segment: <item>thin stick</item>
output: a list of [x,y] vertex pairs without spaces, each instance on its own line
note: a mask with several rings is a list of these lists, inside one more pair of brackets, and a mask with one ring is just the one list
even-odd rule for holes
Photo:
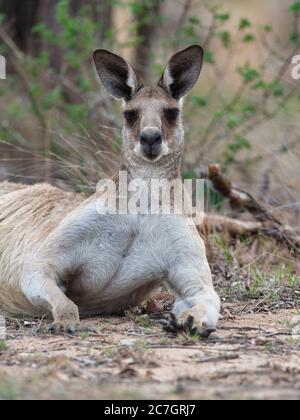
[[239,355],[235,354],[231,355],[222,355],[220,356],[203,359],[196,361],[196,363],[202,363],[200,364],[209,363],[213,363],[217,362],[234,360],[239,359]]
[[224,197],[228,199],[232,208],[241,208],[248,211],[261,225],[254,226],[258,232],[284,243],[293,251],[298,255],[300,255],[300,238],[295,234],[295,230],[288,226],[285,226],[281,221],[271,214],[271,212],[262,206],[255,198],[245,191],[240,190],[233,186],[232,182],[225,176],[222,173],[219,165],[210,165],[208,171],[208,178],[212,183],[215,190]]

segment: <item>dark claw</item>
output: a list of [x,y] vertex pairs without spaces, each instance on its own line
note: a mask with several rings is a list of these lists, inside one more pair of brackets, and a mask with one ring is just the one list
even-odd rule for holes
[[193,333],[193,331],[194,320],[193,316],[189,316],[187,320],[184,325],[184,329],[187,331],[191,332],[189,333]]
[[164,329],[168,332],[177,333],[180,331],[180,327],[177,322],[177,320],[174,314],[172,312],[170,315],[170,319],[168,320],[168,324],[166,325]]
[[161,318],[162,319],[158,319],[157,322],[159,324],[163,327],[167,326],[169,325],[169,321],[167,319]]
[[87,330],[87,332],[93,333],[97,333],[97,328],[93,327],[88,327]]
[[187,332],[191,333],[192,329],[193,329],[194,319],[191,315],[187,320],[184,325],[178,324],[177,320],[174,314],[172,312],[169,317],[169,320],[167,320],[167,323],[163,325],[163,329],[167,332],[175,333],[176,334],[180,333]]
[[160,320],[163,322],[160,322],[166,332],[175,333],[173,334],[184,333],[188,333],[192,335],[199,335],[199,337],[206,339],[210,337],[210,335],[216,331],[215,327],[210,329],[208,325],[204,323],[201,331],[197,330],[197,328],[194,324],[194,320],[193,316],[189,316],[184,325],[178,324],[177,320],[174,314],[172,312],[169,317],[169,320]]
[[178,333],[180,329],[180,327],[177,322],[175,315],[172,313],[171,313],[168,320],[165,320],[166,322],[163,326],[164,331],[172,333]]
[[172,322],[167,323],[167,324],[163,326],[163,330],[167,332],[174,333],[178,333],[178,327],[175,326],[170,323]]
[[58,322],[52,324],[48,326],[47,331],[47,333],[51,334],[55,334],[64,333],[71,335],[75,335],[77,333],[84,332],[93,333],[97,333],[97,329],[94,327],[79,323],[70,324],[66,324],[62,322]]
[[191,335],[195,336],[196,334],[197,336],[197,328],[195,327],[191,329]]
[[73,326],[68,326],[67,329],[67,333],[72,335],[76,333],[76,328]]
[[216,329],[212,328],[207,328],[209,329],[205,329],[201,331],[199,335],[200,335],[200,337],[205,339],[209,338],[212,333],[216,332]]
[[54,325],[51,325],[47,328],[47,332],[50,333],[55,333],[56,329]]
[[177,320],[174,314],[172,312],[170,315],[170,321],[177,325]]

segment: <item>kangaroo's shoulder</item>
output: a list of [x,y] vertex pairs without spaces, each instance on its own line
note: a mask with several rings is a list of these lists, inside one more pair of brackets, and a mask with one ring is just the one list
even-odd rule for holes
[[22,189],[27,188],[27,186],[23,184],[21,184],[11,183],[6,181],[0,183],[0,197],[9,193],[17,191]]
[[22,219],[33,220],[40,220],[48,216],[57,214],[61,217],[63,213],[67,213],[75,206],[79,205],[85,198],[79,194],[71,193],[45,183],[46,184],[38,184],[31,186],[23,186],[14,188],[14,184],[6,184],[2,187],[4,192],[6,187],[6,193],[0,194],[0,214],[3,219],[19,216],[22,216]]
[[36,199],[43,200],[50,200],[50,201],[59,199],[72,200],[80,202],[84,199],[83,195],[72,192],[68,192],[59,188],[46,183],[42,183],[31,185],[19,184],[4,182],[0,184],[0,198],[4,195],[10,194],[9,200],[19,199],[28,200]]

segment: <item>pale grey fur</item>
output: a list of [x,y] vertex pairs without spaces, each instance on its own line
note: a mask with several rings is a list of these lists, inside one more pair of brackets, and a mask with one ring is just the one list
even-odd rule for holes
[[[102,313],[121,313],[128,307],[138,305],[154,287],[165,282],[175,294],[176,300],[173,311],[182,325],[192,316],[194,321],[194,327],[199,331],[215,329],[219,317],[220,301],[213,287],[211,272],[207,261],[204,244],[195,226],[190,224],[184,216],[101,215],[96,209],[101,196],[97,193],[88,199],[78,195],[67,193],[45,184],[31,187],[19,186],[5,183],[0,185],[0,311],[13,315],[27,315],[34,316],[51,315],[55,321],[54,326],[59,329],[71,326],[78,327],[79,315],[96,315]],[[148,161],[140,152],[134,128],[124,125],[123,136],[124,143],[123,156],[123,165],[130,179],[141,178],[148,182],[152,179],[174,179],[179,172],[183,148],[183,128],[180,116],[175,127],[166,127],[161,154],[155,161]],[[159,89],[152,90],[142,90],[126,106],[137,107],[147,115],[147,125],[157,127],[157,121],[163,125],[159,103],[164,106],[178,104]],[[152,118],[147,107],[148,102],[152,107]],[[132,76],[123,82],[128,83]]]

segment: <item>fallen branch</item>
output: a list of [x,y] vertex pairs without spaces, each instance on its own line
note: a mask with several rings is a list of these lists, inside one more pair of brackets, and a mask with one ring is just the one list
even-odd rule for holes
[[200,228],[202,233],[205,235],[215,233],[228,233],[232,236],[247,236],[256,234],[260,232],[263,227],[262,223],[256,222],[246,222],[223,216],[215,215],[210,215],[206,214],[204,221]]
[[192,5],[192,0],[186,0],[184,5],[183,6],[182,12],[179,18],[178,22],[176,26],[175,31],[177,33],[182,30],[182,28],[186,22],[186,21]]
[[239,355],[237,354],[234,354],[230,355],[222,355],[214,357],[212,357],[204,359],[197,360],[196,363],[202,363],[200,364],[209,363],[214,363],[224,361],[236,360],[239,359]]
[[288,248],[300,256],[300,238],[290,226],[286,226],[258,202],[252,195],[233,186],[232,182],[222,173],[219,165],[209,165],[207,177],[212,183],[215,190],[224,197],[228,199],[231,207],[235,209],[239,208],[248,211],[256,220],[256,222],[248,222],[216,215],[206,215],[203,224],[199,228],[203,234],[207,234],[215,232],[227,232],[233,236],[248,236],[260,233],[266,236],[274,238],[278,241],[288,246]]
[[271,221],[277,225],[281,225],[281,223],[255,200],[253,196],[248,193],[238,189],[233,186],[231,181],[225,176],[222,173],[219,165],[210,165],[208,169],[208,178],[212,183],[215,190],[221,194],[225,198],[229,199],[230,205],[234,208],[243,208],[253,215],[255,219],[261,222]]

